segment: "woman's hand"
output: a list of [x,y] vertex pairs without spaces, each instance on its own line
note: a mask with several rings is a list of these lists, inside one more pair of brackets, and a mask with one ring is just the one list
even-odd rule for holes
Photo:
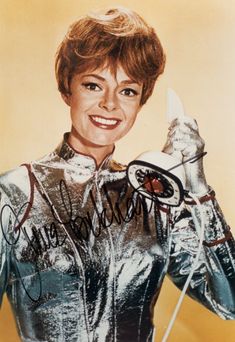
[[[199,154],[203,153],[205,144],[203,139],[200,137],[197,122],[193,118],[186,116],[175,119],[172,121],[171,125],[170,125],[166,143],[163,149],[163,152],[167,153],[183,161],[187,160],[188,158],[193,157]],[[208,186],[205,177],[203,167],[203,158],[201,158],[192,163],[190,162],[185,163],[184,165],[186,176],[186,190],[199,195],[203,195],[208,192]]]

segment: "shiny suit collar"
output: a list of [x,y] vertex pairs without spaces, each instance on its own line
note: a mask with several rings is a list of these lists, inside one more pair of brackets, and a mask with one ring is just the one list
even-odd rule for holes
[[98,166],[95,159],[91,156],[90,155],[86,155],[80,152],[75,150],[68,142],[68,139],[69,133],[65,133],[64,138],[61,144],[57,147],[56,152],[60,157],[66,161],[71,165],[88,170],[88,169],[92,172],[99,170],[107,169],[109,165],[113,155],[114,150],[113,149],[112,153],[107,155],[104,159],[99,167]]

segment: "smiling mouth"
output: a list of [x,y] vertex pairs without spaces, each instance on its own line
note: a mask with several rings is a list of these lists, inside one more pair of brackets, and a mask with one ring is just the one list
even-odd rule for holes
[[122,120],[112,119],[114,118],[110,119],[104,118],[100,116],[92,115],[90,115],[89,118],[94,125],[100,128],[105,129],[113,129],[117,127],[121,121]]

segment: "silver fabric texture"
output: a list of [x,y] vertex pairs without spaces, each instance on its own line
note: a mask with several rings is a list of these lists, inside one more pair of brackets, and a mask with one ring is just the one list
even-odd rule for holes
[[[24,165],[0,176],[0,302],[5,291],[12,306],[21,340],[27,342],[71,342],[118,341],[123,342],[152,341],[154,332],[153,321],[153,307],[157,300],[164,277],[167,273],[178,287],[182,288],[191,268],[198,246],[198,235],[194,226],[192,214],[200,220],[197,206],[183,204],[176,208],[169,208],[143,198],[128,185],[125,167],[113,161],[111,155],[107,157],[99,168],[91,157],[75,152],[67,143],[65,139],[56,150],[43,158],[31,164],[31,171]],[[191,281],[188,294],[224,319],[235,319],[235,241],[231,238],[226,241],[211,247],[204,245],[197,268]],[[215,199],[202,203],[206,219],[206,242],[222,239],[228,232],[229,228]]]

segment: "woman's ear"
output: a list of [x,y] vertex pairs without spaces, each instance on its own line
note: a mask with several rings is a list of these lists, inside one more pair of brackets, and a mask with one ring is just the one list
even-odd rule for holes
[[61,95],[61,96],[65,103],[69,106],[70,106],[70,98],[71,98],[69,94],[68,95],[62,94]]

